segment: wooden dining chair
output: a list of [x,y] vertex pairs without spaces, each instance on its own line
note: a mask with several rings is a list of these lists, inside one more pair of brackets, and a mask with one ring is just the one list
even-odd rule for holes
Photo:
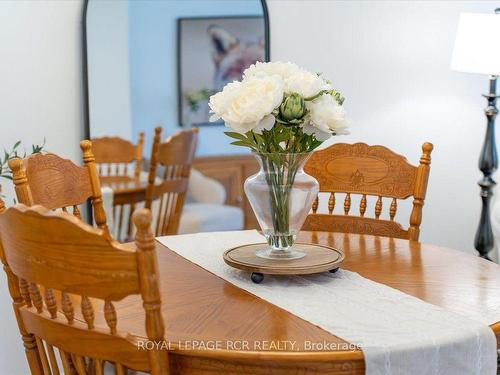
[[[155,128],[155,135],[152,148],[150,167],[148,178],[148,185],[146,191],[146,208],[152,208],[154,202],[158,202],[155,232],[156,236],[177,234],[185,197],[187,189],[190,172],[196,149],[198,134],[197,128],[179,132],[169,137],[165,142],[161,142],[161,127]],[[162,172],[158,173],[158,167],[162,168]],[[158,182],[158,176],[160,176],[160,182]]]
[[[318,180],[320,187],[320,193],[329,193],[328,204],[328,213],[318,213],[319,195],[312,205],[312,212],[307,218],[302,230],[327,231],[376,235],[418,241],[423,208],[430,170],[432,143],[422,144],[422,154],[418,166],[411,165],[404,156],[399,155],[383,146],[370,146],[363,143],[349,144],[339,143],[315,152],[307,162],[304,170]],[[413,196],[412,208],[409,220],[409,228],[405,229],[395,221],[399,200],[404,200]],[[359,215],[351,215],[351,195],[360,195]],[[343,205],[343,215],[334,213],[337,198],[336,194],[345,194]],[[374,209],[374,217],[365,216],[370,196],[375,200]],[[390,199],[388,219],[381,219],[384,199]]]
[[103,205],[100,183],[92,150],[92,142],[85,140],[80,143],[83,154],[84,167],[76,166],[72,161],[51,153],[30,155],[24,159],[16,158],[11,159],[8,163],[12,172],[16,195],[19,202],[29,206],[38,204],[50,209],[61,209],[67,213],[70,209],[74,216],[81,218],[79,205],[85,204],[89,198],[93,207],[94,220],[97,226],[105,231],[109,236],[109,232],[106,222],[106,216]]
[[164,338],[164,324],[162,315],[154,237],[150,228],[152,214],[147,210],[143,209],[135,213],[133,220],[137,228],[135,246],[124,246],[107,238],[103,230],[94,228],[66,213],[52,211],[40,206],[16,205],[0,214],[1,259],[7,276],[8,286],[30,369],[32,375],[94,375],[103,375],[104,362],[111,362],[115,367],[115,374],[124,375],[128,369],[158,375],[165,375],[169,373],[167,352],[156,345],[149,350],[140,350],[139,342],[145,340],[118,329],[119,318],[113,303],[131,295],[140,295],[144,306],[146,335],[149,342],[161,343]]
[[[113,224],[113,228],[110,229],[113,234],[114,238],[122,242],[129,242],[132,238],[132,225],[131,217],[137,205],[141,203],[144,204],[145,197],[144,190],[140,191],[134,192],[134,186],[140,182],[141,176],[143,157],[144,132],[139,132],[137,145],[125,139],[118,137],[104,137],[92,139],[92,149],[94,154],[99,175],[102,186],[113,190],[126,189],[131,191],[127,194],[113,195],[112,210],[108,210],[108,215],[112,215],[112,218],[108,216],[109,222]],[[134,162],[133,171],[129,170]]]
[[[94,138],[91,140],[92,144],[92,148],[100,177],[102,182],[121,182],[139,179],[142,166],[143,156],[144,132],[139,132],[138,143],[134,144],[127,140],[119,137],[106,137]],[[129,168],[131,163],[135,163],[133,173],[130,173]]]

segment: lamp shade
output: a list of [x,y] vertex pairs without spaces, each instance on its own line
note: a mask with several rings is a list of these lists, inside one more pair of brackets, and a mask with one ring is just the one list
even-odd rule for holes
[[491,75],[500,75],[500,14],[461,13],[459,22],[451,65],[451,69],[458,71],[472,73],[479,73]]

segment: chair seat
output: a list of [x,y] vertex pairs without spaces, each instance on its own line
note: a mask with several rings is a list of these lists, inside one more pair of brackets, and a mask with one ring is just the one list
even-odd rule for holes
[[244,214],[241,208],[233,206],[209,203],[185,203],[180,221],[179,234],[214,231],[224,231],[241,230],[244,226]]

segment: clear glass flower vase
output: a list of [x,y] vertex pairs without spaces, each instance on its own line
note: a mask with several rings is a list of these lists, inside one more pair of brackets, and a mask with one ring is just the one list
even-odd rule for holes
[[312,204],[318,193],[319,185],[315,178],[305,173],[303,168],[311,153],[266,153],[253,153],[260,165],[259,173],[249,177],[243,187],[269,246],[256,252],[259,257],[270,259],[297,259],[306,255],[302,252],[294,250],[292,246],[311,208]]

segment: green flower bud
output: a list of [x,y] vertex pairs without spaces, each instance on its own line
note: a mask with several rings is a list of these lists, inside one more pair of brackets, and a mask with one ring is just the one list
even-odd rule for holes
[[285,121],[289,121],[301,119],[306,113],[306,108],[304,99],[300,95],[296,93],[291,93],[293,94],[288,95],[280,106],[280,117]]

